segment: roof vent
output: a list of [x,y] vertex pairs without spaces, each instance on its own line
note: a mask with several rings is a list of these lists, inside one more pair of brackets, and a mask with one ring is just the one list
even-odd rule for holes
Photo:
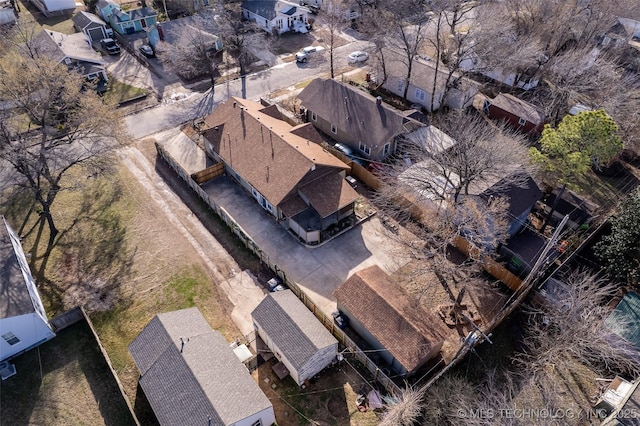
[[376,105],[380,106],[382,103],[382,98],[381,96],[377,96],[376,99]]
[[233,107],[235,108],[237,104],[237,102],[235,101],[233,101]]
[[311,171],[315,171],[316,167],[316,165],[314,164],[312,164],[311,169]]

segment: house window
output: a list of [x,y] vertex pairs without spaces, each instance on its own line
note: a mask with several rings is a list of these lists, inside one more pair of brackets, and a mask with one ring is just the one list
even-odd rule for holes
[[415,94],[416,99],[420,101],[424,101],[425,100],[426,92],[416,87]]
[[263,425],[261,419],[258,420],[251,425],[252,426],[261,426]]
[[365,144],[364,145],[361,141],[359,144],[359,149],[364,153],[367,155],[370,155],[371,153],[371,148]]
[[331,132],[335,134],[337,134],[337,126],[334,124],[332,124],[331,127]]
[[391,145],[392,144],[388,143],[384,145],[383,150],[383,156],[387,156],[390,152],[390,149]]
[[524,126],[526,124],[526,120],[523,118],[519,118],[518,123],[520,126]]
[[203,6],[207,7],[208,5],[209,7],[209,0],[203,0]]
[[397,85],[397,92],[402,93],[404,89],[404,83],[403,81],[399,81]]
[[7,343],[13,346],[14,345],[20,342],[19,338],[12,333],[13,332],[10,332],[3,334],[2,337]]
[[312,121],[317,121],[317,116],[315,112],[311,112],[311,117]]

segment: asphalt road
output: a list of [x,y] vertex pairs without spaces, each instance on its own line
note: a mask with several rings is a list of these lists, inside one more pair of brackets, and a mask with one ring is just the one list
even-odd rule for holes
[[[175,127],[188,121],[208,115],[219,103],[233,96],[256,100],[274,91],[296,85],[297,83],[327,74],[329,70],[328,52],[324,52],[322,57],[305,64],[300,64],[293,62],[278,64],[273,67],[263,71],[247,75],[244,82],[240,79],[235,80],[215,86],[214,94],[209,90],[204,93],[189,90],[185,88],[175,89],[172,94],[164,96],[162,103],[155,107],[126,117],[126,124],[130,134],[133,138],[137,139]],[[368,50],[369,42],[363,41],[354,41],[335,50],[335,69],[342,69],[347,67],[347,55],[354,50]]]

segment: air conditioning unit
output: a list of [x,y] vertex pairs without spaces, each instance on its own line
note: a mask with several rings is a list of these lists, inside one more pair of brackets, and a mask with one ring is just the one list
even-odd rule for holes
[[15,365],[14,365],[7,361],[0,363],[0,375],[3,381],[10,377],[16,374],[16,370]]

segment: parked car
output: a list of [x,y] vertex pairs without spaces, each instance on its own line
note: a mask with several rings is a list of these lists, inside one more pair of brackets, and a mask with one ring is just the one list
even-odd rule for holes
[[142,45],[139,49],[139,52],[144,56],[148,58],[150,58],[155,57],[155,53],[151,46],[144,44],[146,45]]
[[280,279],[276,277],[274,277],[267,281],[267,285],[270,292],[273,292],[286,290],[286,287],[285,287]]
[[310,55],[319,50],[317,47],[311,46],[307,46],[302,49],[297,53],[296,54],[296,61],[299,62],[306,63],[308,60]]
[[354,155],[352,149],[347,146],[341,143],[335,143],[334,148],[341,152],[348,157],[354,162],[364,167],[364,162],[359,158]]
[[361,51],[355,51],[348,55],[348,61],[351,65],[352,64],[360,62],[363,62],[367,60],[369,56],[368,53]]
[[121,50],[119,46],[114,39],[110,38],[105,38],[100,41],[100,43],[103,49],[110,55],[114,55],[119,54]]
[[336,324],[339,328],[343,330],[344,329],[349,325],[349,319],[343,313],[338,310],[337,310],[333,312],[332,311],[332,315]]

